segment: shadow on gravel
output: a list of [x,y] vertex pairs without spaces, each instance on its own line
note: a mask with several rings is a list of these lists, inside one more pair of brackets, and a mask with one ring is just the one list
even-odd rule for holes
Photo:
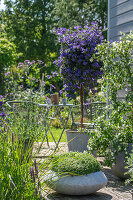
[[56,193],[51,193],[51,194],[47,196],[48,200],[111,200],[112,198],[112,196],[111,195],[100,192],[96,192],[95,194],[86,195],[82,196],[75,196],[65,195],[59,194],[55,192]]
[[124,180],[120,179],[114,175],[113,174],[111,169],[109,168],[104,168],[104,170],[103,170],[108,179],[108,184],[107,182],[106,188],[110,187],[116,189],[117,191],[124,192],[130,192],[130,190],[131,190],[133,186],[130,184],[131,185],[126,185]]

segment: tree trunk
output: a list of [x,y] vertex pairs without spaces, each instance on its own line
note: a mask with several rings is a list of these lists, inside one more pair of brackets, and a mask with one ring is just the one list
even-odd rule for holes
[[81,84],[80,89],[80,95],[81,109],[81,130],[83,127],[83,117],[84,113],[83,106],[83,86]]

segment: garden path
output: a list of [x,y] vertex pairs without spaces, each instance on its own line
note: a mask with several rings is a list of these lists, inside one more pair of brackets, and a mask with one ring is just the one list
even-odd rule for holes
[[[130,192],[131,189],[133,189],[133,186],[131,185],[125,185],[124,181],[120,180],[120,179],[113,175],[111,169],[107,167],[103,167],[103,170],[108,179],[108,182],[106,186],[94,194],[83,196],[72,196],[57,194],[56,192],[52,191],[50,193],[47,197],[46,200],[132,200],[132,196]],[[39,159],[42,159],[42,162],[45,154],[45,156],[48,155],[50,153],[52,153],[52,150],[49,151],[46,143],[44,143],[40,152],[36,157]],[[60,151],[66,152],[68,151],[67,144],[65,143],[60,143]],[[54,148],[54,143],[51,142],[50,144],[50,148]],[[99,157],[98,159],[102,164],[102,161],[103,159]],[[37,143],[35,146],[35,150],[38,146],[38,145]]]

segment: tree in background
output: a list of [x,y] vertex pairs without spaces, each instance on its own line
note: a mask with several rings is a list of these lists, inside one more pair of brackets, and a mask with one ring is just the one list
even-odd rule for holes
[[17,46],[18,51],[23,53],[23,57],[30,60],[35,59],[45,59],[49,52],[53,50],[54,43],[53,42],[53,35],[50,31],[52,27],[51,26],[51,18],[50,13],[53,8],[53,4],[51,0],[44,0],[46,1],[38,0],[35,1],[29,0],[22,1],[18,0],[13,1],[11,0],[7,0],[5,1],[6,9],[4,13],[3,11],[3,22],[5,25],[8,38],[14,42]]
[[53,61],[57,59],[59,55],[59,51],[60,47],[56,41],[56,37],[51,31],[54,27],[58,28],[63,27],[68,28],[79,25],[84,25],[86,19],[91,24],[92,21],[98,21],[102,28],[106,28],[107,24],[107,0],[70,0],[20,0],[5,0],[5,11],[0,11],[0,22],[3,27],[9,41],[13,42],[16,46],[17,53],[23,53],[19,60],[20,62],[24,62],[24,60],[40,60],[45,63],[45,67],[42,67],[40,71],[40,80],[43,74],[50,74],[51,71],[56,71],[55,64],[54,66]]
[[17,0],[5,0],[6,9],[2,13],[2,21],[5,25],[5,28],[8,38],[16,44],[18,52],[23,52],[23,62],[25,59],[34,60],[40,59],[46,63],[47,59],[48,61],[51,53],[58,52],[59,48],[55,43],[55,37],[51,31],[55,25],[56,28],[62,27],[69,28],[73,26],[80,25],[84,25],[86,19],[90,23],[96,20],[103,29],[107,26],[107,0],[70,0],[72,1],[66,0],[21,0],[23,1]]
[[106,0],[70,0],[72,1],[66,0],[55,0],[55,5],[53,10],[52,11],[52,15],[55,21],[55,25],[58,27],[62,27],[69,28],[73,26],[80,25],[84,25],[86,19],[91,24],[92,21],[97,21],[99,24],[103,29],[107,27],[107,11],[108,1]]
[[0,35],[0,95],[5,95],[5,88],[6,82],[5,84],[5,79],[6,73],[5,75],[5,70],[11,66],[16,60],[17,58],[16,47],[13,43],[9,42],[6,38]]

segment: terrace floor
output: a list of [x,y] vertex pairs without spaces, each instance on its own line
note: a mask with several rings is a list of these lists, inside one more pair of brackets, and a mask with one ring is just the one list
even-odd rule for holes
[[[46,196],[46,200],[132,200],[132,196],[130,192],[131,189],[133,189],[133,186],[131,185],[125,185],[124,181],[120,179],[113,175],[111,169],[107,167],[103,167],[103,170],[108,179],[108,182],[106,186],[94,194],[82,196],[74,196],[62,195],[57,193],[53,191],[50,191],[50,194]],[[37,160],[38,159],[43,161],[44,157],[45,156],[49,154],[52,150],[49,151],[48,147],[47,149],[47,143],[44,143],[40,152],[37,156]],[[60,151],[66,152],[68,151],[67,144],[68,143],[60,143]],[[54,143],[51,142],[50,144],[50,148],[54,148]],[[102,162],[102,158],[100,157],[96,158],[101,162]],[[35,146],[35,149],[37,149],[38,145],[37,143]]]

